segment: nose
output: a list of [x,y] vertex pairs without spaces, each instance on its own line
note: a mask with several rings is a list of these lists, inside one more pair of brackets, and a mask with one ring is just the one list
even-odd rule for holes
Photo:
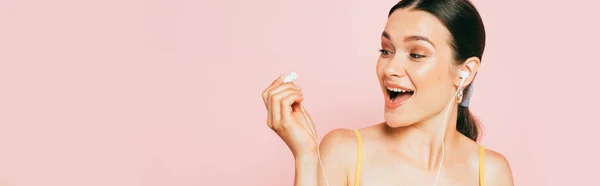
[[385,75],[389,77],[398,77],[396,78],[402,77],[406,75],[405,66],[404,62],[402,60],[395,57],[389,61],[385,67]]

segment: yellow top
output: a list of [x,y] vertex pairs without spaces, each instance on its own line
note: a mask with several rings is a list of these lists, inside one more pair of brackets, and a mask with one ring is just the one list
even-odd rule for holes
[[[362,138],[358,130],[354,130],[357,139],[358,145],[357,163],[356,168],[355,186],[359,186],[360,185],[360,181],[362,164]],[[485,149],[484,147],[480,145],[479,156],[479,180],[480,186],[485,186],[484,179],[484,157]]]
[[484,177],[484,158],[485,148],[481,145],[480,144],[479,159],[479,178],[480,186],[485,186]]

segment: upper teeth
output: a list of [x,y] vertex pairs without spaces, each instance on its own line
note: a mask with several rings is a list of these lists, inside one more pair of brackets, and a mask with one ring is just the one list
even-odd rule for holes
[[388,90],[395,92],[412,92],[409,90],[404,90],[397,88],[387,87]]

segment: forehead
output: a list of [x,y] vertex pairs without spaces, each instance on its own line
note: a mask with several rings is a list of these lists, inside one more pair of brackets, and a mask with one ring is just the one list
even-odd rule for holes
[[428,38],[437,46],[441,46],[447,44],[450,38],[450,34],[441,21],[431,14],[427,12],[418,10],[414,10],[398,9],[389,17],[384,30],[386,32],[390,35],[392,42],[402,42],[402,38],[409,36],[423,36]]

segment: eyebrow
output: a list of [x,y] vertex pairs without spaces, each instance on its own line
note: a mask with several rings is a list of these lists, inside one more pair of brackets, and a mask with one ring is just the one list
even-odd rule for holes
[[[428,42],[430,44],[435,48],[435,46],[432,41],[428,38],[424,36],[414,35],[410,35],[412,36],[406,36],[404,39],[405,43],[407,41],[419,41],[419,40]],[[391,40],[391,36],[386,32],[385,31],[382,33],[382,37],[387,38],[389,40]]]
[[387,38],[389,40],[391,40],[391,38],[388,33],[384,31],[382,34],[382,37]]

